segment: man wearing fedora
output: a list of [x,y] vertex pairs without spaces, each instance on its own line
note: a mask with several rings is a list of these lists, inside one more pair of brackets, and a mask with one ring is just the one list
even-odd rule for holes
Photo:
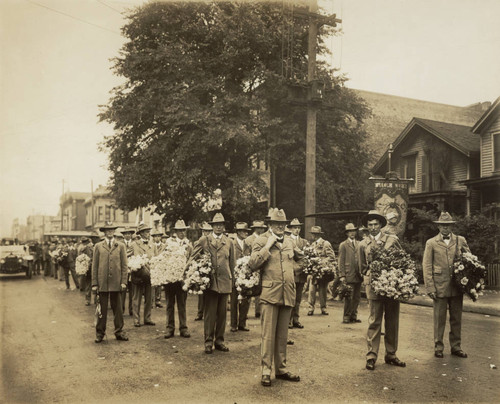
[[[154,326],[156,324],[151,320],[152,298],[152,289],[150,279],[149,266],[145,265],[144,267],[137,271],[131,273],[132,293],[134,324],[135,327],[140,327],[140,309],[142,297],[144,294],[144,325]],[[150,260],[154,255],[154,247],[150,239],[151,228],[143,223],[141,223],[136,232],[140,238],[135,241],[132,245],[133,256],[142,255],[146,255]]]
[[[308,298],[309,308],[308,315],[312,316],[314,312],[316,297],[316,291],[318,292],[321,312],[322,315],[329,315],[326,310],[327,294],[327,286],[331,279],[326,278],[314,281],[311,279]],[[330,243],[322,238],[323,233],[320,226],[312,226],[310,232],[313,238],[313,241],[310,246],[315,250],[319,257],[328,258],[332,260],[336,260],[335,254]]]
[[362,321],[357,318],[358,307],[360,300],[362,278],[360,269],[358,253],[359,243],[356,239],[357,229],[353,223],[348,223],[345,228],[347,239],[340,244],[339,248],[338,269],[339,267],[340,282],[346,282],[352,289],[351,295],[345,298],[344,306],[343,323],[359,323]]
[[[253,229],[253,233],[245,239],[245,243],[249,246],[251,251],[256,239],[265,232],[268,228],[264,221],[258,220],[254,220],[252,224],[251,229]],[[254,299],[255,308],[254,313],[256,318],[260,318],[260,297],[256,296]]]
[[[133,250],[132,245],[134,241],[132,239],[135,232],[135,228],[127,227],[121,232],[123,236],[123,242],[125,245],[127,254],[127,258],[130,258],[133,254]],[[130,316],[133,316],[133,311],[132,288],[131,277],[128,273],[127,284],[127,288],[122,293],[122,306],[124,314],[125,312],[125,303],[127,299],[126,297],[128,292],[128,311]]]
[[399,314],[400,305],[399,301],[375,294],[370,284],[371,278],[369,265],[372,259],[371,254],[371,250],[376,246],[381,248],[388,249],[393,246],[401,248],[397,236],[381,232],[381,228],[387,224],[386,218],[375,210],[371,210],[362,220],[363,225],[368,228],[370,234],[367,238],[360,242],[358,251],[359,255],[359,260],[366,287],[366,292],[369,303],[369,311],[367,339],[368,352],[366,356],[367,361],[365,367],[369,370],[374,370],[378,354],[382,329],[381,331],[383,317],[385,317],[385,335],[384,340],[386,353],[385,354],[385,362],[388,364],[405,368],[406,364],[397,358],[396,353],[398,346]]
[[426,242],[423,260],[424,283],[428,294],[433,299],[434,325],[434,353],[437,358],[443,358],[444,345],[443,340],[447,310],[449,311],[449,318],[450,328],[449,339],[452,355],[467,359],[467,354],[461,349],[461,330],[463,299],[463,295],[452,279],[453,271],[453,262],[460,253],[470,251],[465,238],[452,233],[452,226],[455,222],[449,212],[442,212],[438,220],[433,222],[438,225],[439,234]]
[[[238,299],[238,292],[235,285],[235,279],[233,279],[233,283],[231,295],[231,301],[230,305],[231,313],[231,332],[244,331],[250,331],[246,324],[250,301],[250,298],[246,297],[242,299]],[[246,244],[245,240],[248,236],[250,230],[246,222],[237,222],[235,228],[236,238],[232,240],[234,246],[235,262],[241,257],[250,255],[252,249]]]
[[211,255],[212,271],[210,282],[210,286],[204,293],[204,334],[205,354],[213,354],[213,348],[226,353],[229,349],[224,343],[224,337],[226,321],[228,296],[232,291],[233,278],[235,259],[233,243],[223,234],[225,227],[225,221],[222,213],[216,213],[211,223],[213,231],[209,236],[203,236],[196,242],[191,255],[190,260],[196,259],[203,253]]
[[295,305],[296,295],[294,273],[294,261],[303,258],[298,251],[294,249],[294,245],[291,239],[284,236],[284,230],[287,222],[285,212],[278,209],[273,209],[269,219],[270,229],[255,240],[252,250],[249,266],[253,271],[260,271],[262,284],[262,292],[260,297],[261,313],[261,367],[262,371],[261,384],[265,386],[271,386],[271,375],[273,363],[276,378],[296,382],[300,381],[300,377],[287,371],[286,364],[286,355],[288,336],[288,327],[292,310]]
[[[303,263],[294,261],[294,277],[296,293],[295,305],[292,309],[289,328],[297,328],[301,329],[305,327],[300,322],[300,306],[302,299],[302,294],[307,277],[307,276],[303,271]],[[304,247],[310,244],[304,238],[300,237],[300,234],[302,223],[295,217],[288,226],[291,232],[290,238],[295,248],[296,248],[302,251]]]
[[[151,234],[152,239],[154,248],[154,256],[161,254],[165,248],[165,244],[163,243],[161,239],[163,232],[159,230],[154,230]],[[153,301],[152,304],[154,304],[156,308],[163,308],[163,305],[161,303],[161,296],[162,290],[161,286],[156,286],[152,288],[152,297]]]
[[95,343],[101,343],[105,335],[107,318],[108,300],[110,301],[114,316],[114,324],[115,328],[114,333],[117,340],[128,341],[128,337],[123,332],[123,324],[124,326],[121,298],[121,291],[126,288],[127,272],[128,272],[126,251],[124,244],[118,242],[114,239],[113,234],[117,227],[109,222],[99,230],[103,232],[105,236],[104,240],[96,244],[93,252],[92,275],[92,289],[98,294],[101,312],[101,316],[97,318]]
[[[203,320],[203,307],[204,303],[203,294],[199,294],[198,297],[198,308],[197,315],[194,320],[195,321],[199,321]],[[213,230],[212,226],[205,221],[203,221],[201,226],[202,236],[206,236],[210,235],[213,231]]]
[[[188,330],[186,314],[186,305],[187,293],[182,288],[182,282],[180,281],[164,285],[165,296],[166,300],[166,324],[167,322],[166,333],[164,338],[168,339],[173,337],[175,332],[175,302],[177,302],[177,306],[180,336],[188,339],[191,336]],[[189,226],[186,226],[184,220],[177,220],[173,229],[176,235],[169,239],[168,243],[174,245],[184,248],[186,257],[187,259],[189,257],[192,251],[192,246],[190,241],[186,237],[186,232]]]

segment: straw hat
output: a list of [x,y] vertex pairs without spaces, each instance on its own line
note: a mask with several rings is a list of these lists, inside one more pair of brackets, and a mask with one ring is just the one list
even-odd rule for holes
[[455,221],[454,221],[451,215],[447,212],[442,212],[440,215],[438,220],[433,222],[437,224],[453,224],[457,222]]
[[174,230],[185,230],[189,228],[189,226],[186,226],[184,220],[177,220],[173,229]]
[[295,218],[290,222],[289,227],[294,226],[301,226],[304,224],[302,223],[296,218]]
[[345,226],[345,230],[346,232],[351,231],[356,231],[357,229],[357,228],[353,223],[349,223]]
[[310,232],[312,234],[324,234],[324,233],[321,228],[320,226],[312,226]]

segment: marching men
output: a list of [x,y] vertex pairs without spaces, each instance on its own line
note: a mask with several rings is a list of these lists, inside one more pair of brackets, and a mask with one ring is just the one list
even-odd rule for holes
[[358,253],[359,243],[356,239],[357,228],[355,227],[353,223],[348,223],[345,228],[347,239],[340,244],[339,249],[339,256],[338,261],[340,280],[342,282],[346,282],[352,289],[352,295],[345,298],[343,319],[343,323],[359,323],[362,321],[357,318],[357,311],[360,300],[362,276],[361,276]]
[[[182,283],[180,280],[179,282],[171,283],[164,285],[166,301],[166,315],[167,329],[164,338],[168,339],[174,336],[175,328],[175,303],[177,300],[177,308],[178,312],[180,336],[188,339],[190,336],[187,325],[186,312],[186,305],[187,293],[182,288]],[[188,258],[192,251],[192,247],[191,243],[186,237],[186,231],[189,227],[185,225],[184,220],[178,220],[175,224],[174,229],[176,236],[169,239],[167,243],[176,244],[185,248],[186,259]]]
[[114,316],[114,324],[115,328],[114,333],[117,340],[128,341],[128,337],[123,332],[123,316],[121,300],[121,291],[126,288],[127,273],[128,271],[125,245],[116,241],[112,235],[117,227],[108,222],[107,224],[99,229],[105,233],[105,239],[95,245],[93,254],[92,275],[92,288],[98,295],[101,315],[97,318],[95,343],[101,343],[105,335],[107,318],[108,300],[110,301]]
[[300,377],[287,371],[286,364],[286,352],[288,336],[288,327],[292,309],[295,305],[296,297],[294,274],[294,260],[300,259],[294,248],[291,238],[284,238],[284,231],[287,220],[283,210],[274,209],[271,213],[269,222],[270,230],[256,239],[253,245],[249,266],[254,271],[261,271],[262,283],[262,292],[260,297],[261,311],[261,362],[262,370],[261,385],[266,386],[271,386],[271,372],[274,359],[274,369],[276,378],[296,382],[300,381]]
[[463,294],[454,283],[452,279],[454,259],[462,252],[470,252],[465,238],[452,233],[451,228],[455,222],[448,212],[442,212],[438,220],[433,222],[438,224],[439,234],[426,242],[423,261],[424,280],[428,295],[432,298],[434,310],[434,353],[437,358],[443,358],[444,345],[443,340],[447,310],[449,311],[450,332],[449,339],[451,350],[451,354],[463,358],[467,358],[467,354],[461,349],[461,330],[463,299]]
[[235,260],[233,243],[223,234],[225,226],[225,221],[222,213],[216,213],[211,224],[214,231],[208,236],[203,236],[196,242],[190,259],[196,259],[200,254],[205,253],[210,255],[213,271],[211,278],[210,288],[204,292],[204,322],[205,344],[205,354],[213,354],[213,346],[217,350],[225,352],[230,350],[224,343],[224,335],[225,331],[228,297],[232,290],[234,264]]
[[[231,311],[231,332],[244,331],[251,331],[246,326],[246,322],[251,298],[245,297],[239,301],[237,292],[233,277],[233,282],[230,307]],[[233,240],[235,256],[235,262],[240,258],[251,254],[251,248],[246,243],[245,241],[250,231],[246,222],[238,222],[236,225],[235,230],[237,237]]]
[[[309,290],[309,296],[308,300],[309,306],[308,316],[313,315],[316,301],[316,291],[318,291],[321,313],[323,315],[329,315],[326,310],[327,290],[328,283],[332,279],[322,279],[315,281],[311,280]],[[323,233],[320,226],[312,226],[310,232],[314,240],[311,245],[320,257],[328,257],[335,261],[336,258],[333,249],[330,243],[322,238]]]
[[[142,297],[144,294],[144,325],[148,325],[152,326],[156,324],[151,319],[152,297],[152,289],[150,281],[149,267],[146,266],[137,271],[131,273],[131,278],[133,295],[132,296],[133,303],[134,327],[140,327],[140,309]],[[136,233],[140,236],[132,245],[133,255],[146,255],[150,260],[154,255],[154,247],[150,240],[150,234],[151,228],[142,223],[137,229]]]
[[371,276],[370,275],[369,265],[372,259],[370,253],[373,247],[378,246],[387,249],[394,245],[399,247],[399,242],[397,236],[381,232],[381,228],[387,224],[386,218],[375,210],[371,210],[362,220],[363,225],[368,228],[370,235],[359,243],[359,260],[361,267],[361,272],[365,277],[366,292],[369,303],[369,316],[368,323],[367,340],[368,352],[366,356],[366,369],[370,370],[374,370],[378,354],[382,329],[382,320],[385,315],[385,335],[384,339],[386,352],[384,361],[388,364],[405,368],[406,364],[397,358],[396,353],[398,346],[399,314],[400,305],[399,301],[375,294],[370,285]]

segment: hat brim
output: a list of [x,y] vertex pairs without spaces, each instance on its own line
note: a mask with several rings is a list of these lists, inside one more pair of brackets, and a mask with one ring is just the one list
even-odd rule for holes
[[285,219],[281,220],[275,220],[269,219],[269,223],[271,224],[274,223],[278,223],[287,224],[291,221]]
[[139,234],[145,231],[152,230],[152,228],[150,227],[144,227],[146,228],[139,229],[135,232],[138,234]]
[[385,227],[387,223],[387,219],[383,216],[379,214],[375,214],[371,213],[373,214],[368,214],[364,216],[362,220],[362,223],[366,228],[367,226],[368,221],[372,220],[377,219],[381,222],[381,227]]
[[135,230],[125,230],[120,232],[123,234],[131,234],[135,233]]
[[213,222],[215,221],[207,222],[211,225],[216,224],[224,224],[226,223],[225,219],[224,221],[217,221]]
[[358,231],[358,228],[355,228],[351,229],[345,229],[345,232],[354,231]]
[[100,227],[99,230],[103,232],[106,230],[115,230],[119,227],[117,226],[107,226],[103,227]]
[[190,228],[186,226],[187,227],[174,227],[173,230],[186,230]]
[[322,231],[310,231],[311,234],[324,234],[324,232]]
[[436,220],[438,221],[433,221],[433,223],[440,224],[453,224],[457,222],[455,221],[442,221]]

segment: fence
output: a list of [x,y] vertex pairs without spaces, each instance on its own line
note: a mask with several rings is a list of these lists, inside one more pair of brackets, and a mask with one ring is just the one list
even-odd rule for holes
[[500,286],[500,263],[495,263],[493,264],[488,264],[486,265],[487,271],[487,281],[486,283],[488,287],[493,288],[499,288]]

